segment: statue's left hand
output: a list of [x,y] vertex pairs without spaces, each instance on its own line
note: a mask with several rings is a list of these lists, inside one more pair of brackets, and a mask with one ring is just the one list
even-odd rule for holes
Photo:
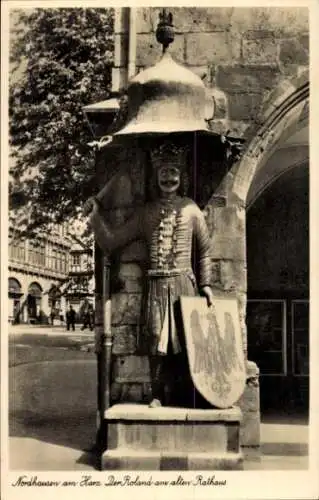
[[213,292],[210,286],[205,286],[200,289],[201,296],[202,295],[206,297],[208,307],[210,307],[213,303],[213,296],[214,298]]

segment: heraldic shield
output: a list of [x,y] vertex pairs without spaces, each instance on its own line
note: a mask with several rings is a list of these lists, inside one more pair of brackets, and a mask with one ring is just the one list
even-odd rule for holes
[[215,298],[212,306],[208,308],[206,298],[198,297],[181,297],[181,307],[186,345],[191,376],[195,387],[206,400],[213,405],[220,408],[227,408],[232,406],[241,396],[245,388],[246,374],[241,332],[239,318],[238,304],[236,298]]

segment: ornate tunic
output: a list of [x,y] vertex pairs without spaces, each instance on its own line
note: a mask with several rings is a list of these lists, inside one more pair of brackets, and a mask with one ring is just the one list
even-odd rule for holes
[[147,288],[143,310],[142,338],[151,354],[167,354],[169,340],[174,353],[178,353],[181,349],[174,307],[176,300],[182,295],[196,295],[196,282],[192,266],[192,244],[195,243],[195,259],[198,264],[198,286],[202,287],[210,284],[211,270],[209,235],[204,217],[200,209],[191,199],[176,197],[173,202],[161,200],[148,204],[141,209],[128,221],[120,228],[110,229],[104,222],[96,227],[96,239],[104,251],[111,252],[116,248],[124,246],[137,239],[143,239],[147,245],[149,257],[149,265],[147,273]]

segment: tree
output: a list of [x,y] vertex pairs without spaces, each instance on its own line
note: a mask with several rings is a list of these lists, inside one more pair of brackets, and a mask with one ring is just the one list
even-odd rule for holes
[[110,92],[111,68],[113,53],[113,9],[53,8],[14,11],[15,25],[10,52],[10,60],[12,67],[9,94],[9,121],[12,164],[10,171],[11,180],[9,185],[10,209],[24,209],[27,213],[26,233],[30,234],[43,227],[70,219],[79,214],[84,200],[90,196],[94,187],[94,153],[88,144],[93,139],[81,108],[87,104],[108,98]]

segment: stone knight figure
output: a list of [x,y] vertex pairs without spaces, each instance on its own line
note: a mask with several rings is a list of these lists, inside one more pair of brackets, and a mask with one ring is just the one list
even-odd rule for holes
[[[150,150],[151,165],[156,178],[157,196],[138,210],[133,216],[120,227],[112,228],[105,220],[100,211],[99,203],[93,198],[91,202],[90,222],[95,232],[96,240],[103,251],[108,255],[118,248],[122,248],[135,240],[144,240],[148,251],[148,268],[146,272],[146,290],[144,301],[142,324],[143,331],[141,337],[146,345],[150,366],[152,393],[151,407],[156,407],[168,403],[165,399],[165,381],[172,385],[178,375],[181,356],[184,350],[184,363],[186,358],[181,326],[176,307],[180,296],[195,296],[198,292],[206,297],[208,306],[212,305],[213,293],[210,286],[211,276],[210,241],[204,216],[197,204],[189,198],[179,195],[186,159],[185,146],[176,145],[167,140]],[[196,279],[192,264],[192,257],[195,248]],[[168,357],[174,370],[170,372],[167,363]]]

